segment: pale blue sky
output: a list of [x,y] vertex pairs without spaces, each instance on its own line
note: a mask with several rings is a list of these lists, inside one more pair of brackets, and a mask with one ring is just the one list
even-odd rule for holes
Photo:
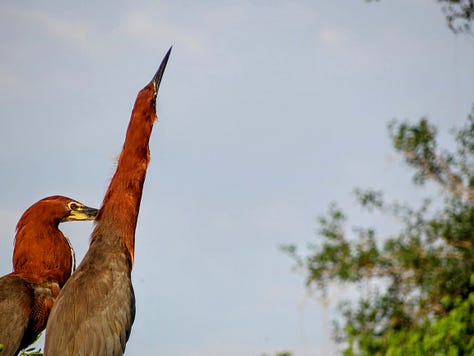
[[[333,199],[345,206],[356,224],[370,221],[351,205],[354,186],[383,188],[391,199],[410,200],[417,196],[411,187],[409,172],[390,148],[385,124],[394,117],[416,119],[426,115],[444,131],[464,122],[474,100],[474,36],[455,36],[448,30],[441,9],[434,0],[389,0],[368,4],[364,0],[341,1],[164,1],[84,1],[79,4],[60,1],[1,1],[0,12],[0,275],[10,272],[15,224],[23,211],[36,200],[52,194],[66,195],[98,207],[114,169],[114,157],[119,153],[136,93],[150,80],[170,44],[174,47],[158,96],[158,123],[150,141],[152,154],[137,228],[134,276],[138,312],[127,348],[127,355],[259,355],[285,349],[304,356],[335,352],[322,306],[305,292],[302,276],[292,272],[292,261],[277,249],[281,243],[304,244],[314,238],[315,219]],[[86,250],[92,224],[62,224],[81,258]]]

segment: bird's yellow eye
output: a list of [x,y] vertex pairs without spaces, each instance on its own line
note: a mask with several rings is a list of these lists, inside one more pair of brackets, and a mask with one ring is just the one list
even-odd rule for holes
[[76,210],[81,206],[77,203],[75,202],[72,202],[68,203],[68,208],[71,210]]

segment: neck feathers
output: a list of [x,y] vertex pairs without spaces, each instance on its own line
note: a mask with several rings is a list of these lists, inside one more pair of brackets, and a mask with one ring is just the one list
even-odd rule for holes
[[73,261],[72,250],[67,239],[58,228],[57,223],[43,224],[38,224],[33,219],[33,223],[19,224],[15,239],[15,244],[13,256],[13,274],[21,276],[33,283],[42,283],[47,280],[52,281],[57,281],[61,288],[72,273],[73,265]]
[[150,156],[148,144],[156,116],[155,101],[155,90],[151,82],[138,93],[131,116],[122,151],[119,158],[117,168],[105,195],[103,203],[96,220],[97,224],[92,235],[92,241],[98,238],[110,239],[110,242],[124,244],[131,266],[133,263],[135,232],[145,178]]

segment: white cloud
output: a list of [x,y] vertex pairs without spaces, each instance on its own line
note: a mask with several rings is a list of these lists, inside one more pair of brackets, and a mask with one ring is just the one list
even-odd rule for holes
[[11,69],[7,69],[3,63],[0,67],[0,88],[3,90],[9,90],[10,88],[18,86],[19,82],[19,81],[18,77],[14,75],[14,73]]
[[87,23],[69,18],[55,16],[48,12],[23,8],[10,9],[10,15],[15,17],[20,21],[31,25],[32,23],[39,31],[44,31],[50,36],[61,42],[62,44],[82,50],[90,49],[92,41],[92,36],[93,30]]
[[195,29],[191,29],[183,26],[175,26],[169,22],[164,21],[164,16],[161,16],[159,21],[144,11],[131,11],[128,12],[122,25],[122,31],[136,40],[143,41],[149,45],[155,45],[161,43],[165,43],[173,41],[169,44],[178,45],[189,53],[194,55],[203,56],[206,51],[206,42],[203,34]]
[[333,47],[340,48],[347,44],[347,43],[346,39],[341,30],[333,29],[326,28],[319,32],[318,37],[319,41],[323,44],[327,46]]
[[321,47],[322,45],[324,51],[337,57],[337,59],[345,61],[353,65],[361,66],[373,65],[377,58],[377,49],[371,48],[369,44],[363,39],[358,38],[345,29],[343,28],[328,27],[321,29],[316,35],[316,41]]

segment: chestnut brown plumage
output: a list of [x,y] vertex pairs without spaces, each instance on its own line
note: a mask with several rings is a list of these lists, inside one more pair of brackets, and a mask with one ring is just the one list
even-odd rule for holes
[[58,228],[59,223],[74,220],[91,220],[95,218],[98,210],[86,206],[72,199],[61,196],[52,196],[38,201],[26,210],[17,224],[13,257],[13,272],[0,278],[0,344],[4,345],[0,356],[16,355],[20,350],[31,344],[45,327],[50,311],[59,292],[70,276],[75,266],[74,253],[68,240]]
[[171,48],[167,53],[152,81],[139,92],[135,102],[122,151],[118,161],[117,169],[111,181],[98,214],[89,249],[77,270],[62,290],[53,309],[46,329],[45,354],[50,356],[65,355],[86,356],[122,355],[129,337],[135,314],[135,301],[133,287],[131,281],[131,272],[134,259],[135,231],[145,177],[150,155],[148,144],[154,122],[156,118],[156,97],[161,79],[170,54]]

